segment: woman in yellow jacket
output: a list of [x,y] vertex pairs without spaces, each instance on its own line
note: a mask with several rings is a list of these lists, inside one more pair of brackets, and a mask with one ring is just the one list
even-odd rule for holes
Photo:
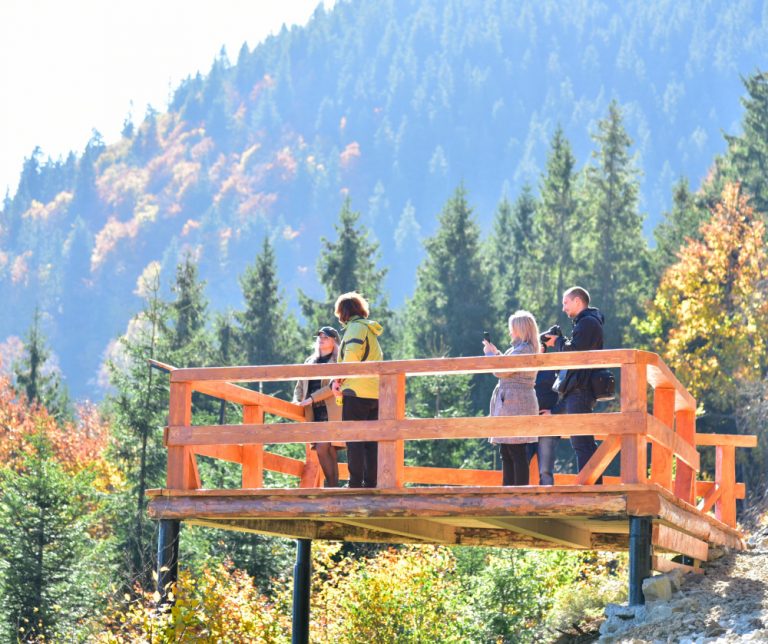
[[[369,303],[357,292],[348,292],[338,297],[335,306],[335,314],[344,327],[344,333],[341,343],[338,363],[350,362],[379,361],[384,358],[378,339],[384,328],[377,322],[369,320]],[[377,377],[354,377],[356,378],[338,379],[333,383],[334,392],[343,397],[342,420],[347,421],[378,420],[379,381]],[[377,483],[377,467],[378,443],[374,441],[347,442],[348,453],[349,481],[349,488],[375,488]]]
[[[306,419],[312,422],[337,421],[342,419],[342,408],[337,404],[330,386],[330,380],[298,380],[294,390],[293,401],[311,410]],[[306,359],[305,364],[336,363],[338,358],[340,335],[333,327],[325,326],[317,332],[313,353]],[[345,449],[345,442],[322,443],[311,443],[311,448],[316,450],[319,462],[325,477],[326,487],[338,487],[339,481],[337,449]]]

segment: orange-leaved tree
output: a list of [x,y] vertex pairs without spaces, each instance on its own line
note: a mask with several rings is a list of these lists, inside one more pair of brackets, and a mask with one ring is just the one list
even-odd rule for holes
[[636,325],[652,339],[652,344],[684,384],[708,411],[731,414],[737,404],[739,387],[744,383],[757,381],[764,377],[768,363],[768,254],[765,247],[765,224],[760,214],[755,212],[738,183],[729,183],[724,188],[719,203],[714,207],[711,219],[700,226],[701,240],[688,240],[679,251],[679,261],[665,272],[646,319]]

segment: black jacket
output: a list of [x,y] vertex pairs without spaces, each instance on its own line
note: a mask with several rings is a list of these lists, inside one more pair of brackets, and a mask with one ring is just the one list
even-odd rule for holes
[[[603,349],[603,330],[604,316],[597,308],[589,307],[580,312],[573,320],[573,330],[571,338],[558,337],[555,342],[555,350],[560,351],[578,351],[599,350]],[[577,389],[583,389],[588,387],[591,369],[581,369],[579,370],[567,370],[565,377],[565,393]]]

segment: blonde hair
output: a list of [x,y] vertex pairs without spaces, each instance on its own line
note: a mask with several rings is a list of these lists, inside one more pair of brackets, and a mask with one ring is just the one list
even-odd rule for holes
[[540,352],[539,331],[536,320],[530,312],[523,310],[518,310],[510,316],[508,322],[510,331],[512,335],[531,345],[536,353]]

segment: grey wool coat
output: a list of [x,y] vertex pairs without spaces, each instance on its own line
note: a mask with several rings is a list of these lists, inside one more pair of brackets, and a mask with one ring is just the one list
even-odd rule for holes
[[[499,381],[493,392],[490,403],[490,416],[529,415],[538,415],[539,409],[534,387],[537,372],[533,371],[525,372],[510,372],[493,374],[498,377]],[[504,356],[530,354],[535,353],[534,347],[526,342],[515,342],[504,354]],[[490,443],[521,444],[538,442],[536,437],[511,437],[497,438],[490,438]]]

